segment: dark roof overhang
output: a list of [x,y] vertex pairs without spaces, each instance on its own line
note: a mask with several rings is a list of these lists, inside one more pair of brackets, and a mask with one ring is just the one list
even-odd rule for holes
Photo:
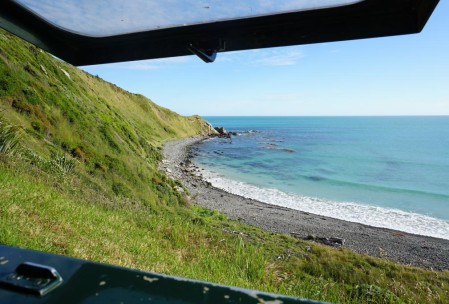
[[90,37],[67,31],[53,25],[14,1],[4,0],[0,12],[0,26],[62,59],[75,65],[86,65],[180,56],[196,53],[206,61],[213,61],[216,52],[221,52],[337,41],[417,33],[421,31],[438,3],[438,0],[367,0],[350,5],[321,9],[285,13],[169,28],[105,37]]

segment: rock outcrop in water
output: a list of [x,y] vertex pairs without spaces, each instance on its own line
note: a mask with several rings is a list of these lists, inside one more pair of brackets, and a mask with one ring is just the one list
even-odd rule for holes
[[214,128],[217,133],[218,134],[214,134],[211,136],[215,136],[225,138],[231,138],[232,135],[237,135],[237,133],[233,132],[229,132],[223,127],[216,127]]

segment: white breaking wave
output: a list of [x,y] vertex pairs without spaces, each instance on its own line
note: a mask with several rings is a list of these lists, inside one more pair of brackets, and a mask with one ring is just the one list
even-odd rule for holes
[[226,178],[216,173],[206,170],[201,172],[204,179],[209,182],[215,187],[240,196],[257,200],[268,204],[280,206],[342,220],[359,223],[372,226],[392,229],[420,235],[428,236],[445,239],[449,239],[449,222],[424,215],[404,211],[397,209],[379,207],[348,202],[338,202],[310,197],[306,197],[293,194],[289,194],[276,189],[268,188],[264,188]]

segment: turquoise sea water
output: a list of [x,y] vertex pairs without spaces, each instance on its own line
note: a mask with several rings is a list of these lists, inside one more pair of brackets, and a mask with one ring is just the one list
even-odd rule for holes
[[209,140],[200,145],[195,159],[206,171],[205,176],[216,186],[237,194],[274,204],[314,213],[371,225],[449,239],[449,116],[439,117],[204,117],[215,126],[224,126],[227,130],[239,133],[231,139],[217,139]]

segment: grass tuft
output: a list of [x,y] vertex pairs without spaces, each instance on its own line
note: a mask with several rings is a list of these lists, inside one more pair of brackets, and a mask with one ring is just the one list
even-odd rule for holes
[[22,135],[22,128],[18,126],[10,125],[5,123],[0,116],[0,154],[4,154],[11,155],[15,154],[19,152],[20,142]]

